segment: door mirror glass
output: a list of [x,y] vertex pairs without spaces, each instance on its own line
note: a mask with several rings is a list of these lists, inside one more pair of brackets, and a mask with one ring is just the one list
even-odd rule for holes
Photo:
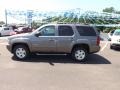
[[37,37],[41,36],[41,32],[36,32],[35,35]]

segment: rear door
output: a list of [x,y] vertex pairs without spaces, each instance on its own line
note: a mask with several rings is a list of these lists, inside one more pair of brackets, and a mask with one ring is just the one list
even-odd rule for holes
[[72,44],[74,37],[74,32],[72,26],[66,25],[59,25],[57,30],[58,30],[57,44],[57,52],[60,52],[63,53],[61,52],[65,53],[70,52]]

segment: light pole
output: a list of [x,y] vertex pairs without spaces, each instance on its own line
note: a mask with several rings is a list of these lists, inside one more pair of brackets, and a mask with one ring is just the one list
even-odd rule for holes
[[8,25],[7,22],[7,10],[5,8],[5,15],[6,27]]

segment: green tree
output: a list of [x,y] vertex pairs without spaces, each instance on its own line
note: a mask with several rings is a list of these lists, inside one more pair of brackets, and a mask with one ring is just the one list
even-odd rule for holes
[[103,12],[114,13],[115,13],[115,11],[114,7],[109,7],[104,9],[103,8]]
[[0,21],[0,25],[2,25],[6,23],[4,21]]

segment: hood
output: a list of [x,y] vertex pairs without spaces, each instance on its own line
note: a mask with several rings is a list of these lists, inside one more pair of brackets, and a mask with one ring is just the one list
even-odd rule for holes
[[8,37],[8,41],[9,40],[16,38],[26,38],[30,36],[32,34],[28,33],[24,33],[26,34],[18,34],[11,36]]
[[120,36],[112,36],[113,39],[120,39]]

